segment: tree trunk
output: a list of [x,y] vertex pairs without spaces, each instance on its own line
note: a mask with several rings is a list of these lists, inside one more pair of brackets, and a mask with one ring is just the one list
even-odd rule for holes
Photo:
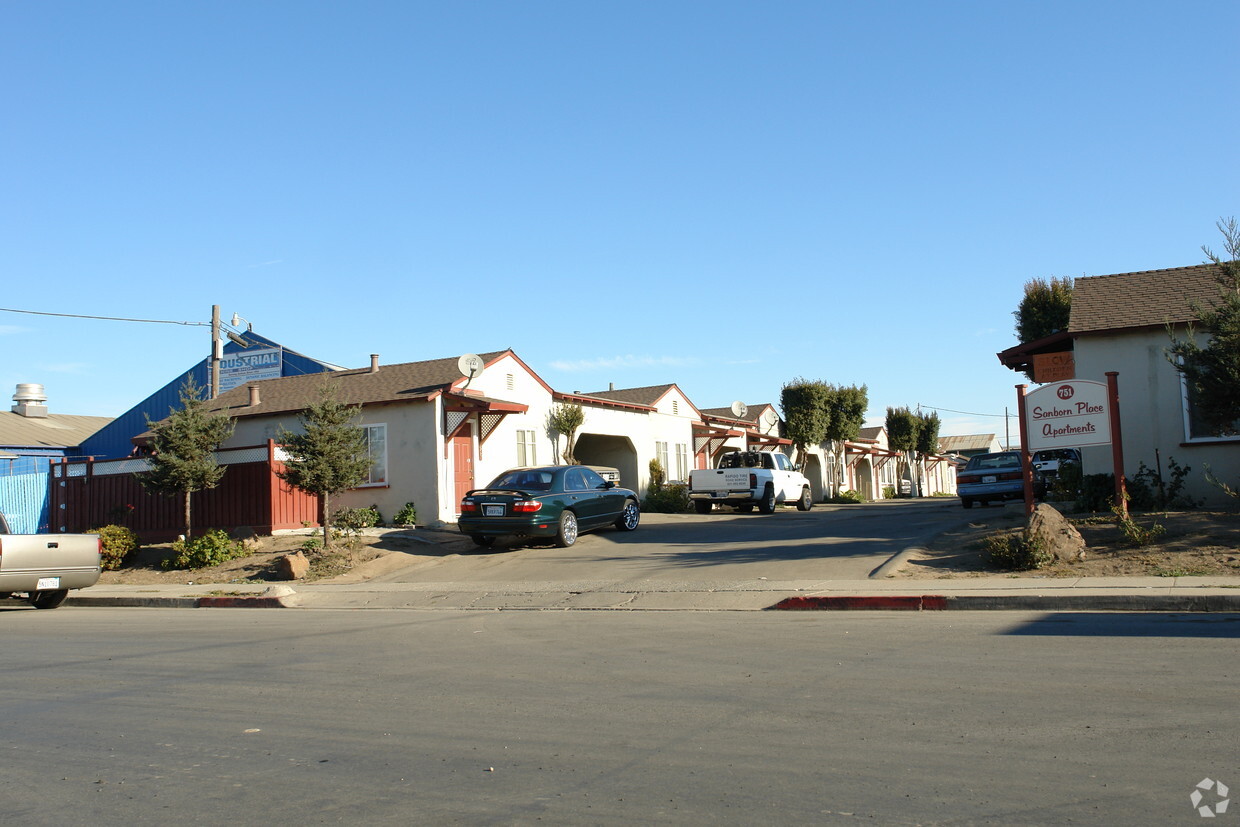
[[328,549],[329,537],[330,496],[327,492],[322,495],[322,513],[321,517],[322,533],[322,548],[325,553]]
[[185,490],[184,495],[184,515],[185,535],[187,542],[192,536],[191,513],[191,492]]

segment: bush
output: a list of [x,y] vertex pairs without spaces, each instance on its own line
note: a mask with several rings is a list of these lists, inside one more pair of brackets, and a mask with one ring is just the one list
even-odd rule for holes
[[377,508],[373,507],[366,508],[341,509],[332,517],[332,526],[346,533],[356,533],[362,529],[377,526],[382,520]]
[[680,483],[673,483],[656,487],[652,485],[648,490],[647,495],[641,506],[643,511],[651,513],[686,513],[692,508],[692,503],[688,495],[688,486]]
[[216,566],[233,559],[249,556],[250,552],[243,543],[231,539],[225,531],[217,529],[188,540],[180,540],[172,544],[173,556],[165,559],[161,564],[164,569],[198,569]]
[[411,502],[407,502],[396,514],[393,519],[394,525],[401,526],[414,526],[417,522],[417,513],[415,504]]
[[100,535],[102,542],[101,568],[105,570],[115,570],[121,567],[126,557],[139,546],[138,539],[134,532],[126,527],[118,525],[108,525],[100,528],[93,529],[88,533]]
[[992,567],[1003,570],[1018,571],[1039,569],[1051,562],[1052,558],[1041,542],[1025,531],[1018,535],[993,535],[985,540],[985,549],[989,563]]
[[829,498],[826,502],[836,504],[854,504],[864,502],[864,498],[860,492],[855,490],[846,490],[833,497]]
[[891,485],[883,486],[882,493],[882,497],[885,499],[894,499],[898,496],[895,487]]

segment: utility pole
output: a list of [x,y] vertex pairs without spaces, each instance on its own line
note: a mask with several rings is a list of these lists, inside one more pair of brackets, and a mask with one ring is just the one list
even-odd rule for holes
[[212,305],[210,368],[210,383],[209,398],[214,399],[219,395],[220,383],[220,364],[221,346],[219,337],[220,331],[220,305]]

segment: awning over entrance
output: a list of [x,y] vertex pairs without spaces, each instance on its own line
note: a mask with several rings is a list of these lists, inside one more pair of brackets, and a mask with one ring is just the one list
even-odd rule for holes
[[450,442],[475,416],[479,424],[479,454],[483,444],[507,416],[514,413],[525,413],[530,409],[528,405],[463,393],[446,393],[443,397],[445,424],[444,458],[447,458]]

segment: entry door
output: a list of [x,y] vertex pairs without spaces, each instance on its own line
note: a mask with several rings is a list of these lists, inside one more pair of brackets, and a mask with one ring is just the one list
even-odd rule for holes
[[456,505],[459,510],[460,501],[469,490],[475,488],[474,477],[472,433],[472,426],[466,423],[452,439],[454,463],[454,473],[456,497]]

